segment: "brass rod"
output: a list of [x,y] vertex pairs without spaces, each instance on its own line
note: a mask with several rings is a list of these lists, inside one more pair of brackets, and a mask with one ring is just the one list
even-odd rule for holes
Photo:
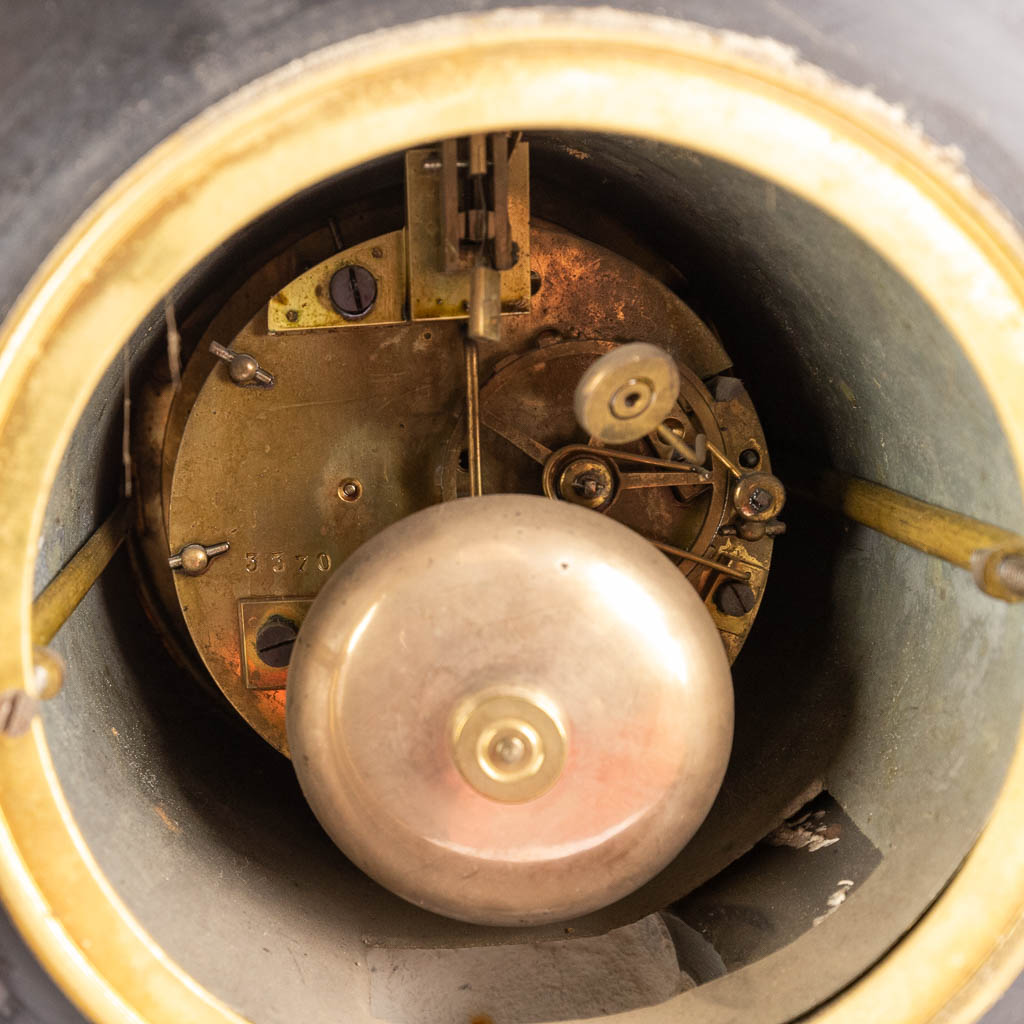
[[569,447],[575,452],[605,457],[618,463],[625,462],[639,465],[657,467],[674,472],[679,476],[708,474],[706,470],[702,467],[676,461],[624,451],[586,445],[574,445]]
[[919,551],[942,559],[960,568],[971,571],[978,588],[991,596],[1010,602],[1024,601],[1024,536],[986,522],[922,501],[881,485],[832,471],[827,471],[812,482],[798,481],[794,489],[855,521]]
[[972,569],[974,555],[979,552],[1011,546],[1024,546],[1024,537],[1002,528],[920,500],[878,484],[828,470],[821,476],[813,490],[813,496],[855,521],[880,532],[902,543],[966,569]]
[[480,423],[478,341],[501,341],[501,275],[498,271],[479,262],[472,270],[469,306],[465,340],[468,452],[471,496],[481,496],[483,491],[480,444]]
[[133,503],[127,499],[123,499],[107,519],[92,535],[35,600],[32,609],[32,641],[35,646],[47,645],[102,573],[126,536],[130,525]]
[[679,473],[670,471],[663,472],[639,472],[619,473],[619,487],[620,491],[639,489],[646,489],[664,487],[677,487],[686,485],[686,477],[681,478]]
[[464,341],[466,377],[467,443],[470,493],[473,497],[483,495],[480,435],[480,420],[478,350],[476,341],[468,337]]
[[750,577],[749,573],[734,569],[721,563],[699,556],[687,551],[648,538],[653,545],[665,553],[704,566],[715,569],[722,574],[738,580],[749,581]]
[[740,479],[744,475],[742,470],[711,442],[707,440],[707,448],[709,452],[723,464],[736,479]]
[[492,267],[477,263],[471,271],[470,294],[467,327],[468,336],[478,342],[501,342],[501,273]]
[[689,464],[699,469],[703,461],[696,450],[689,445],[663,422],[657,429],[658,436],[668,444]]

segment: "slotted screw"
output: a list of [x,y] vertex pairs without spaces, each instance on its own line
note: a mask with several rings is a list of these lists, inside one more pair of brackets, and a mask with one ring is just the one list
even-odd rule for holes
[[331,278],[329,289],[332,302],[338,312],[347,319],[361,319],[369,313],[375,303],[377,295],[377,282],[372,273],[363,266],[351,265],[338,269]]

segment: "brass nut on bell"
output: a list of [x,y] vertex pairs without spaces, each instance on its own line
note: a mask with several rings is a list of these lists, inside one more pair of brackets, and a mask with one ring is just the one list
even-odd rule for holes
[[474,695],[461,703],[453,713],[451,725],[452,755],[461,775],[472,787],[485,796],[502,802],[519,803],[534,799],[548,790],[560,775],[565,762],[567,743],[566,733],[554,705],[539,695],[489,690]]

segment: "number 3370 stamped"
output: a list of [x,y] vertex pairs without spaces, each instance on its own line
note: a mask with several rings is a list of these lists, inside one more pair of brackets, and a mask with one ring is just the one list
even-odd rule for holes
[[244,567],[246,572],[255,573],[268,570],[279,574],[289,572],[300,574],[313,573],[327,574],[332,567],[332,559],[328,553],[320,552],[313,554],[293,554],[285,552],[262,553],[258,552],[246,552],[244,556]]

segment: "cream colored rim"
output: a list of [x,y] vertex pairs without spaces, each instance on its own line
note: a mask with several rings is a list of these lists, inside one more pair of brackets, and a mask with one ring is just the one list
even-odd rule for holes
[[[0,674],[6,687],[28,679],[30,663],[30,599],[36,542],[59,459],[91,391],[138,321],[214,246],[298,189],[372,158],[439,137],[507,127],[580,128],[645,136],[696,149],[748,169],[818,204],[881,251],[929,300],[961,343],[991,395],[1019,466],[1024,464],[1024,253],[1012,232],[951,167],[877,102],[794,63],[780,47],[647,16],[535,9],[460,16],[363,37],[297,63],[219,105],[162,144],[115,184],[62,241],[23,295],[0,335],[0,540],[9,566],[0,595],[0,617],[21,642],[0,649]],[[140,929],[102,876],[73,823],[38,724],[27,738],[0,743],[0,892],[17,924],[50,973],[85,1013],[101,1021],[238,1021],[233,1013],[189,979]],[[890,1024],[928,1021],[952,1000],[946,1019],[968,1020],[993,999],[1022,964],[1021,913],[1024,901],[1024,761],[1019,750],[990,823],[957,878],[916,928],[883,963],[815,1018],[833,1024],[883,1019]]]

